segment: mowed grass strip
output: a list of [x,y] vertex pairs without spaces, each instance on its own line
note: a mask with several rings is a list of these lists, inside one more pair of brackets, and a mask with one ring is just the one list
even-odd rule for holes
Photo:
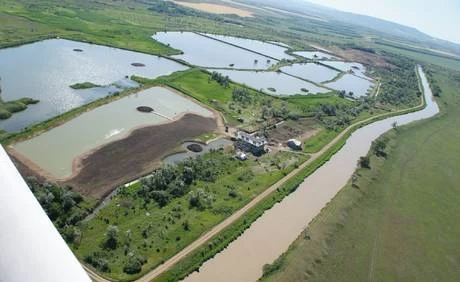
[[390,139],[387,159],[371,155],[371,169],[358,169],[356,173],[359,177],[354,188],[350,182],[313,221],[305,232],[292,244],[290,248],[272,268],[273,273],[261,280],[269,281],[458,281],[460,277],[458,270],[460,266],[459,250],[460,242],[460,189],[458,185],[460,178],[460,148],[457,141],[460,137],[460,128],[451,125],[460,123],[460,94],[458,90],[460,86],[459,76],[450,74],[446,71],[437,70],[435,77],[443,91],[438,103],[441,107],[442,114],[433,119],[416,123],[389,133],[385,136]]

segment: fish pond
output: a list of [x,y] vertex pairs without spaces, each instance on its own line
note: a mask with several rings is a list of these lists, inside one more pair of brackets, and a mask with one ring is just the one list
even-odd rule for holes
[[[87,112],[68,122],[31,139],[13,145],[14,150],[57,178],[66,178],[72,174],[72,163],[76,158],[89,151],[110,142],[127,136],[132,130],[136,128],[170,122],[184,113],[191,112],[206,117],[213,117],[213,113],[207,109],[180,95],[168,89],[160,87],[154,87],[120,99]],[[148,113],[137,110],[139,106],[151,107],[153,111]]]
[[335,70],[318,64],[312,63],[307,63],[305,64],[294,64],[290,66],[286,66],[281,68],[282,71],[288,74],[296,76],[305,79],[319,83],[330,80],[336,77],[340,73]]
[[157,32],[152,38],[175,49],[181,50],[184,54],[171,56],[174,58],[180,59],[189,63],[197,66],[217,68],[258,69],[265,69],[277,61],[273,59],[217,40],[192,32]]
[[296,59],[293,57],[286,53],[287,48],[277,45],[266,42],[255,40],[237,37],[220,35],[208,34],[203,34],[209,37],[234,45],[265,55],[273,58],[278,60],[285,59]]
[[[187,69],[187,67],[168,59],[150,55],[108,47],[60,39],[52,39],[16,47],[0,50],[0,76],[2,80],[2,97],[4,101],[14,100],[25,97],[41,100],[38,104],[29,106],[25,111],[17,113],[8,119],[0,121],[0,129],[13,132],[48,119],[95,100],[126,88],[137,87],[136,83],[125,78],[135,75],[152,78]],[[90,82],[96,85],[105,86],[88,89],[71,89],[72,84]],[[131,65],[137,63],[138,66]],[[112,85],[114,82],[117,86]]]
[[348,93],[353,91],[353,97],[359,97],[367,95],[369,90],[375,85],[372,82],[357,76],[347,73],[340,78],[336,81],[325,84],[327,86],[336,90],[340,91],[344,90]]
[[337,57],[327,53],[319,51],[297,51],[293,53],[308,59],[322,60],[337,59]]
[[366,70],[365,66],[359,63],[354,62],[334,61],[326,61],[328,62],[323,62],[324,64],[345,72],[350,72],[356,75],[364,78],[369,79],[365,74]]
[[331,91],[325,88],[320,87],[308,82],[283,73],[274,72],[258,71],[222,70],[216,70],[225,76],[229,76],[231,80],[248,86],[257,90],[261,90],[265,93],[276,96],[283,96],[299,94],[307,95],[308,94],[312,94],[325,93]]

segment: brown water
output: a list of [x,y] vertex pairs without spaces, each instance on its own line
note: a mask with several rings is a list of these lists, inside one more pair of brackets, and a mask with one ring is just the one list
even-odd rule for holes
[[400,125],[434,116],[439,110],[437,105],[433,100],[423,69],[419,68],[427,104],[426,108],[420,111],[379,121],[364,127],[353,133],[347,141],[344,147],[338,152],[325,164],[305,180],[296,191],[267,211],[244,232],[238,239],[233,242],[223,251],[207,262],[196,272],[192,273],[185,281],[198,281],[203,282],[210,281],[229,282],[256,281],[262,274],[262,268],[264,264],[271,263],[281,254],[286,251],[289,246],[309,223],[321,210],[340,190],[347,182],[355,170],[359,157],[367,154],[373,140],[390,129],[395,121]]

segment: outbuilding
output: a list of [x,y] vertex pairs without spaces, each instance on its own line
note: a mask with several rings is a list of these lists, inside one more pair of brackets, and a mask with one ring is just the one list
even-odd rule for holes
[[301,141],[300,141],[296,139],[289,139],[287,143],[288,147],[289,147],[294,150],[300,150],[302,149],[301,145],[302,145]]

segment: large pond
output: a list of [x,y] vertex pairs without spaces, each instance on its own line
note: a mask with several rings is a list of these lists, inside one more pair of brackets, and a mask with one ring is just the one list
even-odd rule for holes
[[401,125],[414,121],[431,117],[440,111],[433,99],[424,72],[419,69],[421,75],[427,107],[420,111],[400,116],[388,118],[363,127],[352,134],[342,149],[338,152],[327,162],[306,179],[296,191],[267,211],[240,236],[225,249],[200,267],[199,272],[194,272],[184,280],[189,281],[218,281],[223,282],[232,281],[256,281],[262,274],[262,268],[264,264],[271,263],[281,254],[287,250],[289,246],[309,223],[321,210],[341,189],[348,181],[356,169],[358,159],[369,151],[372,141],[385,132],[391,129],[394,121]]
[[345,90],[348,94],[349,92],[353,92],[353,97],[359,97],[367,95],[369,91],[374,84],[367,80],[348,73],[336,81],[330,83],[324,84],[331,88],[335,89],[339,91]]
[[330,68],[318,64],[312,63],[308,63],[304,64],[294,64],[290,66],[286,66],[281,68],[282,71],[289,74],[305,79],[319,83],[325,81],[330,80],[337,76],[339,72]]
[[337,57],[327,53],[319,51],[297,51],[293,53],[308,59],[323,60],[333,59],[337,59]]
[[257,54],[253,52],[249,51],[191,32],[157,32],[152,38],[173,48],[183,51],[184,54],[172,56],[172,57],[183,60],[191,64],[204,67],[210,67],[225,68],[229,67],[243,69],[265,69],[277,61],[268,57]]
[[219,35],[209,34],[205,34],[205,35],[228,43],[262,54],[274,58],[278,60],[285,59],[293,59],[295,58],[284,52],[288,49],[287,48],[266,42],[255,40],[237,37]]
[[[58,178],[64,178],[70,176],[72,172],[72,161],[79,156],[99,146],[126,136],[134,129],[143,126],[152,125],[169,122],[186,112],[192,112],[207,117],[213,117],[212,112],[195,103],[191,100],[162,87],[153,87],[102,106],[85,113],[66,123],[29,140],[18,143],[13,146],[16,151],[30,160],[40,167]],[[149,106],[155,110],[151,113],[144,113],[137,110],[137,106]]]
[[[0,75],[3,89],[2,96],[5,101],[28,97],[41,100],[38,104],[29,106],[27,110],[15,114],[9,119],[0,121],[0,128],[9,131],[15,131],[50,118],[97,99],[105,96],[117,88],[108,87],[85,90],[75,90],[69,87],[75,83],[90,82],[100,85],[107,85],[122,80],[127,76],[136,75],[151,78],[169,74],[173,72],[186,69],[186,67],[171,60],[155,56],[108,47],[60,39],[52,39],[16,47],[0,50]],[[133,67],[131,63],[143,63],[146,67]],[[81,48],[81,52],[73,50]],[[126,81],[120,83],[126,86]]]
[[[227,70],[216,70],[224,75],[229,76],[231,80],[258,90],[261,90],[267,94],[279,96],[280,95],[310,94],[325,93],[330,91],[325,88],[319,87],[313,84],[282,73],[261,71],[249,71]],[[301,90],[302,88],[307,89],[308,93]]]

